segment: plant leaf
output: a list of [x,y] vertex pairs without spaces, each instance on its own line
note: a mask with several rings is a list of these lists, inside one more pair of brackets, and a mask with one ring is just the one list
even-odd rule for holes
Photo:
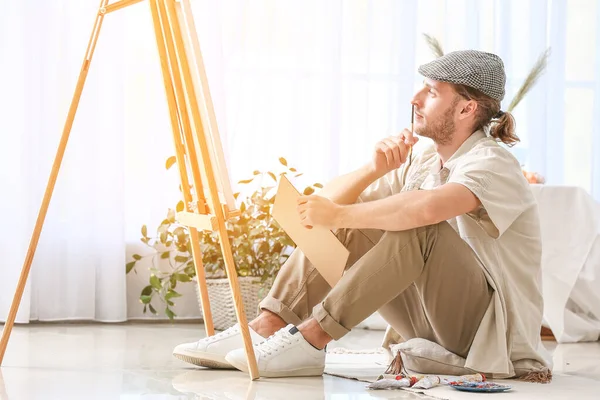
[[147,226],[145,225],[143,225],[141,229],[141,232],[143,237],[147,237]]
[[282,165],[287,166],[288,164],[287,165],[287,160],[285,158],[281,157],[280,156],[279,160]]
[[150,295],[152,292],[152,287],[153,286],[149,285],[145,287],[144,288],[141,293],[141,295]]
[[175,164],[176,160],[176,156],[170,156],[166,161],[166,162],[165,166],[167,170],[169,169]]
[[249,183],[253,181],[253,179],[249,179],[245,180],[241,180],[237,183],[241,184],[245,184]]
[[169,258],[170,254],[170,251],[166,251],[162,253],[160,258],[162,259],[166,259]]
[[162,288],[161,282],[159,278],[155,275],[151,275],[150,278],[150,283],[153,288],[157,290],[161,290]]
[[165,300],[168,300],[172,298],[180,297],[183,296],[179,293],[173,290],[169,290],[167,294],[165,296]]
[[181,239],[185,238],[186,232],[186,230],[182,227],[178,227],[173,231],[173,235],[181,238]]
[[167,307],[165,310],[165,314],[169,317],[169,319],[173,320],[176,315],[172,310]]
[[312,195],[310,194],[314,193],[314,189],[311,187],[306,187],[303,192],[304,195]]
[[176,275],[175,273],[176,280],[180,281],[181,282],[190,282],[191,280],[190,276],[186,274],[182,273],[177,273]]
[[319,188],[323,188],[323,185],[319,183],[314,183],[313,186]]
[[184,211],[185,205],[183,201],[179,201],[176,206],[176,210],[177,212],[181,212]]
[[188,257],[179,255],[177,256],[175,256],[174,260],[177,262],[184,262],[188,261]]
[[146,295],[141,295],[140,297],[140,301],[144,304],[149,304],[152,298],[152,296]]
[[130,272],[134,267],[136,263],[136,261],[133,261],[126,264],[126,274]]
[[154,307],[150,304],[148,304],[149,309],[152,314],[157,315],[157,312]]
[[268,174],[276,183],[277,181],[277,179],[274,173],[272,172],[268,172]]

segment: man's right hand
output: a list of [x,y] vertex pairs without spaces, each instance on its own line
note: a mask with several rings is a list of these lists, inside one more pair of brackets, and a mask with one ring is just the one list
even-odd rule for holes
[[399,135],[387,137],[377,143],[375,147],[372,159],[372,167],[374,171],[378,176],[382,176],[393,170],[399,168],[402,164],[406,162],[411,146],[418,142],[418,137],[415,137],[411,131],[405,128]]

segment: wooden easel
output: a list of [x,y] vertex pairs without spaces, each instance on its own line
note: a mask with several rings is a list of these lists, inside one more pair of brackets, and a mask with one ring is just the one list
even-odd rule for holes
[[[247,323],[236,271],[225,223],[229,219],[238,215],[229,180],[212,103],[189,0],[149,0],[162,70],[185,206],[185,210],[177,215],[179,222],[189,227],[190,241],[202,302],[202,308],[207,335],[214,335],[214,330],[199,242],[198,229],[218,232],[228,278],[234,299],[236,315],[241,328],[251,380],[259,379],[258,370]],[[101,0],[98,12],[57,152],[13,300],[0,342],[0,366],[3,359],[37,246],[80,99],[104,17],[108,14],[144,0],[121,0],[108,5],[109,0]],[[188,168],[191,172],[193,189],[188,176]]]

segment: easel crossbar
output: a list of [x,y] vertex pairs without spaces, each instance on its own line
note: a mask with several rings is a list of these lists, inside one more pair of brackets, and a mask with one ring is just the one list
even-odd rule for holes
[[118,10],[126,7],[132,5],[133,5],[145,0],[121,0],[106,6],[99,9],[99,13],[102,14],[107,14]]

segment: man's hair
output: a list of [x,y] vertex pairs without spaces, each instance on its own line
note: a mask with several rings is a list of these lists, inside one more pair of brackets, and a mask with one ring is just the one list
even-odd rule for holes
[[484,130],[488,127],[490,136],[496,139],[496,141],[502,142],[510,147],[521,141],[515,133],[516,122],[513,116],[510,112],[505,112],[497,118],[497,115],[500,110],[500,102],[492,98],[478,90],[461,84],[452,84],[457,94],[464,99],[476,101],[478,105],[475,116],[474,130]]

